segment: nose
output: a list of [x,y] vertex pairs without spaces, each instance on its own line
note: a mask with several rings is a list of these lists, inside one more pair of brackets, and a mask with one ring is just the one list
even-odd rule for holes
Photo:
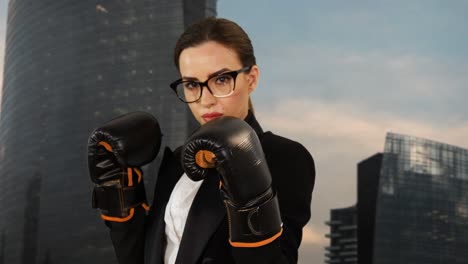
[[217,99],[212,94],[210,89],[206,85],[202,87],[202,94],[200,99],[199,100],[200,104],[204,106],[210,106],[215,104]]

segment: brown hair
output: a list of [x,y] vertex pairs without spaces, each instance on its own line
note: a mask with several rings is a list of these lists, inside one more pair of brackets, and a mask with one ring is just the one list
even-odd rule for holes
[[[256,64],[256,60],[252,44],[250,39],[246,32],[237,24],[234,22],[223,18],[209,17],[198,22],[188,27],[178,40],[175,47],[174,54],[174,63],[179,71],[179,57],[183,50],[190,47],[194,47],[209,41],[214,41],[227,47],[235,51],[243,67],[254,65]],[[249,110],[253,111],[253,105],[249,97]]]
[[232,21],[222,18],[209,17],[194,24],[188,27],[178,40],[175,47],[174,56],[174,61],[177,68],[179,69],[179,58],[182,51],[187,48],[196,46],[208,41],[214,41],[223,45],[235,51],[236,52],[243,67],[254,65],[257,63],[254,54],[253,47],[250,39],[244,30],[239,25]]

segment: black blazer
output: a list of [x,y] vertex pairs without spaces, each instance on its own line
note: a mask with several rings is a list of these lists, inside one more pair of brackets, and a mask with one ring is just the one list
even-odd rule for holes
[[[234,248],[229,243],[228,224],[224,205],[219,192],[219,178],[213,177],[205,179],[195,197],[189,212],[178,254],[176,260],[176,264],[255,263],[297,263],[298,251],[302,237],[302,229],[310,218],[311,197],[315,179],[315,171],[314,162],[311,155],[301,144],[276,135],[270,132],[263,132],[253,114],[249,113],[245,121],[250,124],[259,137],[272,177],[272,185],[277,192],[283,225],[283,233],[279,238],[267,245],[256,248]],[[120,264],[127,263],[163,264],[166,242],[164,216],[166,205],[175,185],[183,173],[180,161],[180,148],[174,152],[166,148],[156,184],[154,198],[150,212],[147,216],[141,208],[136,208],[134,217],[126,223],[106,223],[110,228],[110,235]]]

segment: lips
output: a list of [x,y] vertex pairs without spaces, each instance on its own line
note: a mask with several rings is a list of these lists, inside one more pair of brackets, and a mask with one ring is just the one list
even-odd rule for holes
[[202,115],[202,117],[205,121],[206,122],[210,121],[211,120],[215,119],[222,116],[224,114],[216,112],[210,112],[212,113],[207,113]]

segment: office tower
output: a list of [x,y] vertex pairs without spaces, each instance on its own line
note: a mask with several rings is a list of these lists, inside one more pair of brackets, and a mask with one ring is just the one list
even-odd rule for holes
[[359,264],[371,264],[373,255],[373,247],[376,209],[378,190],[379,179],[383,155],[382,153],[378,153],[358,163],[357,170],[358,175],[357,190],[357,194],[358,200],[357,204],[358,236],[358,248]]
[[389,133],[386,140],[379,182],[375,221],[374,248],[373,264],[396,263],[428,264],[435,263],[468,263],[468,186],[468,150],[446,144],[419,138]]
[[[410,263],[414,264],[425,263],[468,263],[468,203],[468,150],[454,146],[420,138],[392,133],[388,133],[386,139],[384,153],[374,155],[358,164],[358,195],[357,210],[358,264]],[[333,248],[333,239],[331,245],[335,253],[343,248]],[[329,263],[347,263],[337,261]]]
[[368,264],[372,264],[373,248],[373,242],[375,219],[376,203],[378,191],[378,186],[383,154],[378,153],[358,163],[357,170],[358,175],[357,190],[358,201],[356,205],[351,207],[331,210],[331,218],[326,223],[330,228],[330,234],[325,235],[330,239],[330,246],[326,247],[326,263],[347,264],[353,263]]
[[[88,175],[86,156],[87,138],[93,129],[114,117],[129,112],[138,110],[150,112],[159,118],[164,136],[162,145],[173,148],[181,144],[195,124],[187,107],[181,103],[167,85],[179,77],[174,65],[172,55],[176,40],[186,26],[203,17],[215,15],[216,1],[210,0],[201,1],[177,0],[172,1],[100,0],[94,1],[10,0],[8,12],[3,93],[0,126],[0,230],[2,234],[0,259],[5,263],[116,263],[115,258],[106,229],[96,210],[91,209],[91,195],[92,185]],[[156,175],[157,162],[145,167],[148,197],[151,197]]]
[[330,226],[330,234],[325,235],[330,239],[330,246],[325,248],[326,250],[326,263],[342,263],[357,264],[357,216],[356,207],[352,205],[352,207],[336,209],[331,210],[331,214],[330,221],[325,223]]

